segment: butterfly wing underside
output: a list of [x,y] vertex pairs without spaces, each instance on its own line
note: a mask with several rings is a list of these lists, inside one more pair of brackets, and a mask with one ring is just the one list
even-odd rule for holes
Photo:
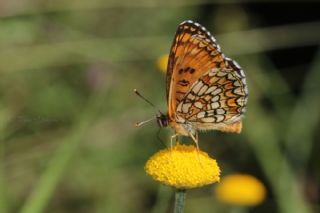
[[215,40],[205,28],[198,24],[191,21],[184,21],[178,28],[171,48],[168,65],[167,76],[168,118],[173,122],[182,124],[187,123],[191,124],[193,129],[218,129],[224,131],[239,132],[231,128],[234,124],[241,125],[241,117],[245,110],[247,99],[247,90],[244,73],[236,62],[224,56]]

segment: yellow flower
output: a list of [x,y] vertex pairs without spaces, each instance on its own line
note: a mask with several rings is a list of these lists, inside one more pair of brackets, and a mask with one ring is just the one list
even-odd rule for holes
[[168,54],[165,54],[161,56],[157,59],[157,65],[160,70],[165,73],[166,73],[167,69],[168,59]]
[[215,193],[218,199],[226,203],[240,205],[250,206],[257,205],[263,202],[266,196],[266,190],[262,182],[250,175],[242,174],[234,174],[236,175],[231,175],[224,177],[219,185],[215,189]]
[[151,157],[147,162],[145,166],[146,172],[155,180],[167,185],[180,189],[186,189],[198,187],[217,182],[220,180],[220,170],[217,164],[216,160],[209,157],[207,153],[199,150],[194,146],[190,145],[182,145],[178,143],[174,147],[165,149],[158,152]]

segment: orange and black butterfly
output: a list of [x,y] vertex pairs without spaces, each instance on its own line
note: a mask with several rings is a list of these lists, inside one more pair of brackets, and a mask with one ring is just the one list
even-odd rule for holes
[[201,25],[189,20],[181,23],[178,27],[170,52],[167,68],[166,91],[167,95],[168,109],[167,115],[161,113],[157,117],[157,121],[161,127],[169,126],[174,129],[175,133],[174,137],[178,135],[190,136],[197,144],[197,130],[218,130],[226,132],[233,132],[240,133],[242,126],[242,118],[246,108],[248,93],[245,76],[244,72],[236,62],[229,58],[225,57],[216,41],[210,33]]

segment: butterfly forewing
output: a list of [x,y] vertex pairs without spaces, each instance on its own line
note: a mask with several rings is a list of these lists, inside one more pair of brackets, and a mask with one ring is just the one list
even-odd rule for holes
[[174,41],[169,59],[169,63],[167,77],[167,92],[169,111],[169,117],[172,117],[178,104],[190,89],[194,82],[198,79],[208,70],[213,67],[224,67],[224,57],[217,47],[219,47],[214,42],[214,40],[210,33],[206,32],[204,28],[188,22],[184,22],[179,27]]
[[204,37],[207,41],[214,45],[214,49],[220,50],[218,49],[220,49],[219,45],[215,44],[215,40],[208,30],[207,31],[204,27],[199,24],[189,20],[183,22],[179,25],[176,33],[174,39],[173,43],[171,47],[168,64],[167,71],[167,97],[168,99],[171,82],[172,73],[174,72],[174,66],[176,63],[177,59],[179,59],[183,54],[186,50],[185,46],[188,45],[192,36],[196,35]]

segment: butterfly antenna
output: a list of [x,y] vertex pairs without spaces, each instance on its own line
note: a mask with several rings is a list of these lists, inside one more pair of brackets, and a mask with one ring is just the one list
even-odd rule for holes
[[136,128],[137,127],[141,127],[140,126],[144,125],[144,124],[156,119],[156,117],[153,117],[147,120],[135,123]]
[[162,114],[160,110],[156,108],[156,106],[143,96],[136,90],[138,89],[134,89],[134,93],[137,95],[151,106],[156,110],[159,111],[160,114]]

